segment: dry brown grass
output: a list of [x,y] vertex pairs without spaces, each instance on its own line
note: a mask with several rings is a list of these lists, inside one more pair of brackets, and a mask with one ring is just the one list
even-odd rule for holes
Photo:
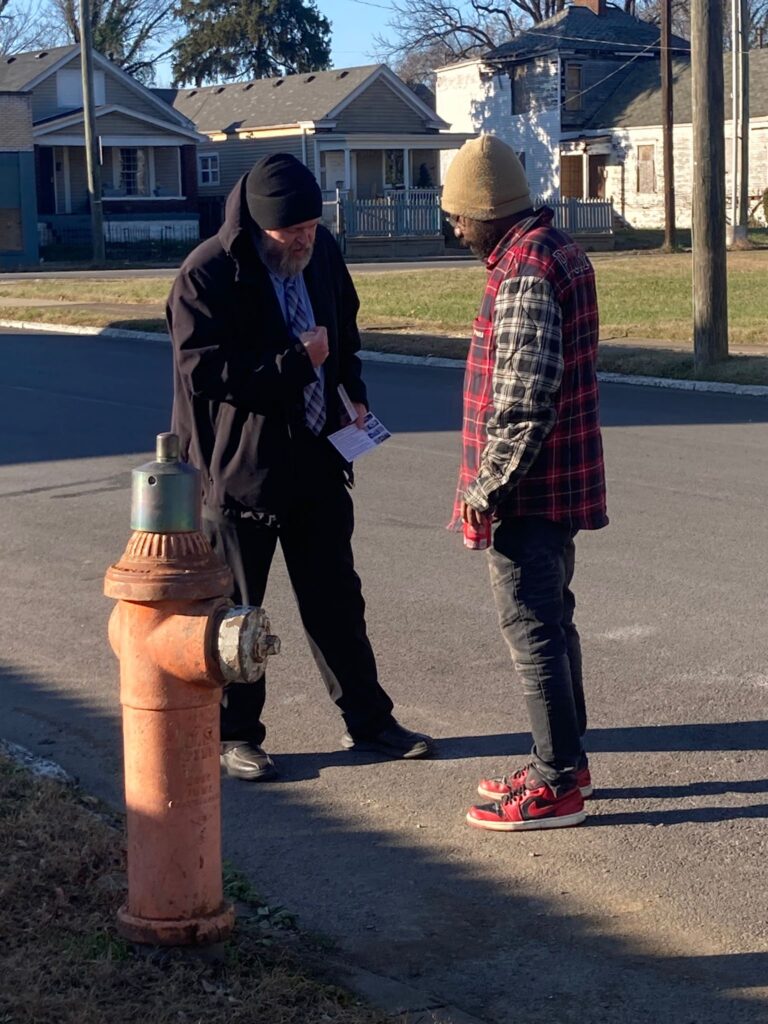
[[122,833],[101,817],[97,803],[55,782],[35,778],[0,755],[0,1024],[133,1024],[137,1021],[165,1024],[379,1024],[387,1019],[363,1007],[349,994],[298,968],[302,939],[295,936],[292,950],[278,938],[283,916],[264,908],[250,919],[242,918],[235,935],[225,947],[223,963],[213,964],[190,959],[173,950],[138,956],[115,932],[114,913],[124,894],[124,857]]

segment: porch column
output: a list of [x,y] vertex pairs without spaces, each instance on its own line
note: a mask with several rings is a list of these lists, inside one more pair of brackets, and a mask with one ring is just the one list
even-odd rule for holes
[[406,146],[403,150],[403,186],[406,193],[411,187],[410,149]]
[[344,177],[346,189],[351,191],[352,186],[351,175],[351,153],[348,144],[344,150]]
[[589,154],[586,146],[585,145],[582,156],[582,199],[586,200],[589,199],[590,176],[589,175]]

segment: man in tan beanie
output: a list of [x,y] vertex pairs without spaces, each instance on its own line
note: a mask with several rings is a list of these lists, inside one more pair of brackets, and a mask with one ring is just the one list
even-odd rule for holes
[[458,238],[486,263],[488,278],[479,316],[475,319],[464,384],[463,457],[452,525],[463,528],[467,547],[486,548],[501,628],[522,684],[533,735],[531,762],[510,774],[482,780],[477,791],[493,803],[470,808],[466,821],[476,827],[503,832],[577,825],[585,819],[584,798],[592,794],[591,774],[583,744],[586,720],[579,635],[573,621],[575,601],[570,586],[574,570],[574,537],[580,529],[599,529],[607,524],[604,471],[596,373],[598,319],[594,273],[586,253],[565,232],[553,227],[553,211],[546,206],[534,212],[524,169],[512,148],[490,134],[464,144],[446,173],[442,204]]

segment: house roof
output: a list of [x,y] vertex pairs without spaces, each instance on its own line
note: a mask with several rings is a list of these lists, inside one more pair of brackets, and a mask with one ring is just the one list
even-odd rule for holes
[[[599,52],[608,50],[611,54],[640,52],[647,48],[649,53],[658,52],[660,40],[659,27],[628,14],[614,4],[608,4],[604,13],[596,16],[588,7],[571,6],[487,53],[484,59],[493,60],[498,59],[520,61],[555,51]],[[672,48],[682,53],[690,52],[690,43],[681,37],[672,35]]]
[[[660,67],[657,62],[637,66],[617,90],[591,117],[585,128],[592,129],[615,127],[635,127],[660,125],[662,121],[662,107]],[[749,59],[750,83],[749,100],[750,118],[768,117],[768,49],[750,50]],[[674,122],[678,124],[692,124],[692,72],[690,62],[676,59],[673,63],[673,88]],[[724,54],[724,66],[726,119],[730,119],[731,89],[731,53]]]
[[154,93],[192,121],[200,132],[217,132],[297,125],[303,122],[318,122],[328,119],[371,80],[383,76],[407,102],[419,107],[425,118],[437,121],[437,116],[384,65],[378,64],[260,79],[244,82],[172,90],[156,89]]
[[79,45],[71,45],[38,50],[23,53],[3,55],[0,59],[0,90],[14,92],[23,90],[29,84],[69,55],[79,52]]

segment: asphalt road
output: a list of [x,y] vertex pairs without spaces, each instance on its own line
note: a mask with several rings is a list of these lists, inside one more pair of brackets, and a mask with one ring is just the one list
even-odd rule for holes
[[[478,777],[520,765],[529,743],[524,708],[497,628],[483,559],[445,531],[457,468],[461,376],[457,371],[368,364],[374,408],[395,436],[358,465],[356,550],[381,674],[404,724],[433,733],[440,742],[440,759],[422,763],[363,762],[337,748],[342,725],[313,668],[280,562],[265,600],[284,649],[271,673],[267,741],[284,779],[270,787],[224,782],[225,853],[268,899],[298,913],[302,926],[332,937],[347,960],[422,989],[492,1024],[738,1024],[768,1020],[767,763],[766,496],[768,489],[768,400],[617,386],[602,388],[611,526],[580,538],[576,585],[591,714],[589,743],[597,792],[587,824],[577,829],[515,835],[476,832],[463,823]],[[117,667],[105,640],[110,602],[101,595],[102,576],[128,540],[130,470],[148,458],[155,434],[167,426],[170,362],[167,344],[7,333],[1,336],[3,367],[0,409],[0,734],[64,764],[92,793],[120,800]]]

